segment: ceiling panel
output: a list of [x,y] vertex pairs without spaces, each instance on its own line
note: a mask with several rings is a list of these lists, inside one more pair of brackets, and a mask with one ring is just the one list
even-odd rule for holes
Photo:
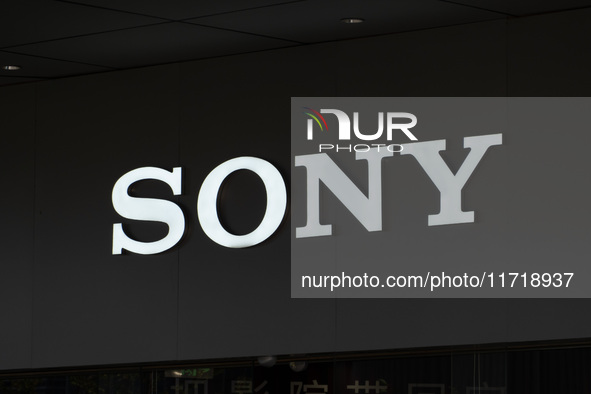
[[38,81],[41,80],[37,78],[23,77],[18,77],[0,76],[0,86],[9,85],[29,82]]
[[591,0],[454,0],[455,3],[478,7],[505,13],[511,15],[520,16],[557,11],[591,6]]
[[125,68],[204,58],[290,46],[295,44],[289,42],[223,30],[207,28],[184,23],[171,22],[164,24],[48,42],[12,48],[11,51],[25,54],[50,57],[116,68]]
[[69,62],[44,58],[0,51],[0,65],[16,65],[21,66],[21,70],[11,71],[0,70],[0,76],[13,78],[26,76],[31,77],[48,78],[91,73],[111,70],[106,68],[83,64]]
[[[221,0],[217,1],[175,0],[19,0],[0,3],[0,65],[16,63],[24,68],[14,73],[0,71],[1,83],[24,80],[28,77],[48,78],[97,72],[114,68],[119,69],[198,59],[285,47],[299,44],[324,42],[498,19],[511,15],[518,16],[591,6],[591,0]],[[339,21],[348,17],[358,17],[366,20],[361,24],[345,24]]]
[[227,0],[207,1],[185,0],[127,0],[123,1],[119,0],[73,0],[77,3],[104,7],[174,20],[179,20],[197,17],[267,6],[277,4],[293,2],[295,0]]
[[577,12],[567,12],[556,15],[544,15],[528,18],[521,18],[510,24],[507,32],[514,38],[509,41],[507,46],[508,58],[508,71],[511,76],[511,86],[510,95],[515,96],[588,96],[591,86],[588,76],[591,69],[591,52],[583,49],[589,46],[591,38],[591,8]]
[[[311,0],[221,15],[192,19],[187,21],[198,25],[220,27],[308,43],[313,43],[420,29],[501,18],[502,14],[435,0]],[[366,21],[361,24],[344,24],[339,20],[351,17],[362,18]]]
[[0,48],[72,36],[95,33],[102,31],[119,29],[151,24],[161,22],[160,19],[101,9],[56,1],[40,0],[26,0],[8,1],[4,0],[0,6]]

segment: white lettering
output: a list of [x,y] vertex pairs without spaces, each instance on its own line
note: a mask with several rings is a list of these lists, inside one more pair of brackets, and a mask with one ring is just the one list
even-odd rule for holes
[[322,109],[319,111],[323,114],[326,113],[333,114],[337,117],[339,125],[339,140],[350,140],[350,132],[351,127],[350,124],[350,120],[347,114],[341,110],[333,109]]
[[112,201],[115,211],[123,217],[135,220],[165,222],[169,228],[167,236],[160,240],[153,242],[142,242],[131,239],[124,232],[121,223],[114,223],[113,228],[113,254],[121,254],[123,249],[140,254],[154,254],[163,252],[171,248],[182,238],[185,227],[185,221],[183,213],[179,206],[172,202],[159,199],[130,197],[128,193],[129,187],[134,183],[142,180],[153,179],[167,183],[175,195],[181,194],[182,179],[180,167],[174,168],[172,172],[153,167],[143,167],[131,171],[122,176],[115,184],[112,193]]
[[381,159],[385,157],[393,156],[393,152],[379,151],[375,147],[366,152],[356,152],[356,160],[368,160],[368,194],[367,198],[343,172],[326,153],[295,156],[295,167],[302,166],[306,167],[307,177],[307,219],[306,226],[296,228],[296,238],[332,235],[332,225],[320,225],[319,218],[319,185],[321,180],[329,189],[368,231],[382,231]]
[[[262,242],[271,236],[282,222],[286,209],[287,197],[285,184],[281,175],[277,169],[267,161],[253,157],[240,157],[226,161],[215,168],[205,179],[199,192],[197,206],[199,220],[203,230],[208,237],[220,245],[232,248],[243,248],[252,246]],[[217,211],[217,201],[220,187],[227,176],[233,172],[242,169],[249,170],[257,174],[263,181],[267,196],[267,206],[263,219],[257,228],[249,234],[243,235],[235,235],[228,232],[220,223]]]
[[[417,141],[417,138],[408,130],[417,124],[417,120],[416,116],[410,113],[400,112],[387,112],[387,138],[389,141],[392,140],[392,130],[401,130],[409,139],[413,141]],[[396,118],[408,118],[412,122],[403,124],[391,123]]]
[[358,112],[353,112],[353,127],[354,133],[356,137],[362,140],[373,140],[377,139],[382,135],[383,131],[383,113],[381,112],[378,113],[378,131],[372,135],[366,135],[362,134],[359,130],[359,116]]
[[401,155],[412,155],[419,163],[440,192],[440,213],[428,216],[428,226],[474,222],[474,212],[464,212],[461,207],[462,203],[461,194],[462,189],[485,154],[489,147],[502,144],[502,134],[493,134],[489,135],[464,137],[464,148],[470,148],[470,152],[455,176],[438,152],[445,150],[446,144],[445,140],[441,140],[404,144]]

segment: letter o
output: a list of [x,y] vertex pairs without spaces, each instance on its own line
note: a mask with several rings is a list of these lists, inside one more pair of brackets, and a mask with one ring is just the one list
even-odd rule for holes
[[[204,232],[213,241],[223,246],[231,248],[246,248],[263,242],[275,232],[281,223],[286,212],[287,199],[285,183],[279,171],[270,163],[262,159],[247,156],[231,159],[221,164],[211,171],[202,184],[198,197],[197,210],[199,221]],[[250,233],[245,235],[235,235],[228,232],[220,223],[217,210],[217,201],[220,187],[227,176],[236,171],[242,169],[249,170],[257,174],[263,182],[266,190],[267,204],[264,216],[258,227]]]

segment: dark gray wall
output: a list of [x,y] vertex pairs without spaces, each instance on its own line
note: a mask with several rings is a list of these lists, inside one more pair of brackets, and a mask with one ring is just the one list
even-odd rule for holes
[[[241,155],[259,156],[271,162],[290,180],[290,96],[574,96],[591,94],[590,63],[591,11],[583,10],[303,47],[2,88],[0,92],[0,124],[4,138],[1,157],[3,175],[1,292],[0,369],[15,369],[301,353],[584,337],[588,336],[587,300],[314,300],[290,299],[289,221],[266,243],[246,250],[224,249],[206,238],[196,221],[196,195],[206,174],[224,160]],[[189,228],[184,240],[172,250],[156,256],[111,255],[112,224],[121,220],[111,206],[110,196],[114,183],[123,173],[142,166],[184,167],[184,193],[176,200],[185,212]],[[229,226],[255,222],[260,208],[260,187],[243,195],[250,209]],[[124,221],[132,233],[147,240],[162,235],[162,226]],[[141,195],[168,196],[170,191],[149,183]],[[239,175],[228,186],[228,194],[253,180]],[[446,331],[447,322],[466,322]]]
[[35,192],[34,181],[35,89],[33,85],[5,87],[0,95],[0,129],[4,138],[0,148],[0,160],[2,171],[2,224],[0,228],[2,251],[0,270],[0,311],[1,315],[0,356],[0,365],[4,368],[31,366],[32,336],[33,269],[34,196]]

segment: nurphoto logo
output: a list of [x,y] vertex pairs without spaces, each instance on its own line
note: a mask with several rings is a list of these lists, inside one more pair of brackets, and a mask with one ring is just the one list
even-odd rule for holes
[[[307,140],[311,141],[314,140],[314,130],[329,133],[328,123],[322,114],[329,114],[334,116],[338,124],[337,132],[336,136],[339,141],[351,141],[352,137],[352,131],[355,138],[362,141],[375,141],[383,137],[385,129],[386,139],[388,142],[392,141],[394,133],[400,131],[412,141],[418,141],[417,137],[409,130],[417,125],[417,118],[414,114],[405,112],[377,112],[377,118],[378,122],[377,131],[367,132],[360,131],[360,119],[359,112],[353,112],[353,123],[347,113],[338,109],[321,109],[317,111],[309,107],[303,107],[304,113],[307,117],[307,126],[306,130]],[[328,151],[367,152],[372,148],[377,148],[378,150],[386,150],[393,153],[402,151],[404,147],[400,144],[369,143],[353,144],[336,144],[320,143],[318,146],[318,152]]]

